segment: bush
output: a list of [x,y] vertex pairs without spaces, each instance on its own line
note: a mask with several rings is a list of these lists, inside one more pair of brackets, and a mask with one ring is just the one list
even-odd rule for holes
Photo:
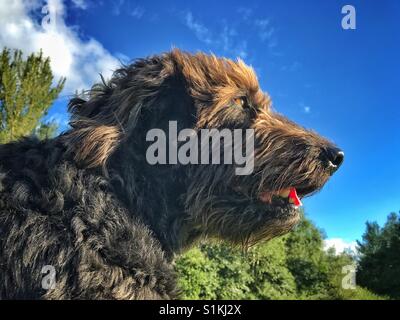
[[322,233],[314,226],[312,222],[304,218],[297,228],[288,235],[255,246],[245,251],[239,248],[233,248],[228,244],[203,244],[180,256],[176,263],[179,279],[179,286],[182,291],[182,298],[187,299],[325,299],[367,300],[386,299],[360,287],[353,289],[342,289],[342,280],[344,275],[342,271],[343,266],[355,264],[355,257],[348,253],[336,254],[334,250],[324,251]]

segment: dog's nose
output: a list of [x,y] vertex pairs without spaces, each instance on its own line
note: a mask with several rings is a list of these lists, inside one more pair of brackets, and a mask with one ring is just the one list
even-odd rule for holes
[[324,150],[324,160],[326,161],[329,168],[332,174],[340,167],[344,160],[344,152],[341,150],[335,147],[330,147]]

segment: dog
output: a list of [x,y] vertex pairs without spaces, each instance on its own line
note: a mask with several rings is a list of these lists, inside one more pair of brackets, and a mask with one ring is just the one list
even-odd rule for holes
[[[30,137],[0,146],[0,298],[6,299],[179,299],[173,267],[174,256],[205,237],[216,238],[246,246],[284,234],[291,230],[299,220],[299,199],[319,191],[343,161],[343,152],[325,138],[296,124],[273,110],[270,97],[261,90],[254,70],[239,59],[235,61],[201,53],[192,54],[176,49],[169,52],[137,60],[116,70],[110,80],[93,86],[85,97],[75,97],[69,102],[70,129],[54,138],[42,141]],[[172,121],[179,131],[189,129],[195,132],[205,129],[240,131],[251,130],[254,145],[253,166],[248,174],[238,174],[233,164],[149,163],[146,155],[152,143],[148,138],[148,132],[155,128],[167,132]]]

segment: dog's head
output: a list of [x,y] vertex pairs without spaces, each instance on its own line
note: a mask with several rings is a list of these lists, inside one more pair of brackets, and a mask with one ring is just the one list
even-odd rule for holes
[[[137,61],[116,71],[110,82],[96,86],[92,89],[88,100],[76,98],[69,104],[73,115],[67,143],[77,162],[87,167],[103,167],[132,173],[134,182],[129,184],[132,198],[132,184],[140,184],[139,189],[152,184],[163,204],[162,211],[171,211],[171,215],[157,218],[156,212],[150,220],[162,220],[165,228],[172,227],[162,232],[178,234],[184,231],[186,238],[202,235],[224,238],[235,243],[249,244],[285,233],[299,221],[299,200],[321,189],[343,161],[343,153],[331,143],[314,132],[306,130],[273,110],[269,96],[260,89],[254,70],[240,60],[234,61],[200,53],[194,55],[174,50],[169,53]],[[160,144],[156,152],[159,162],[149,161],[149,147],[154,149],[154,129],[159,129],[165,133],[165,151]],[[238,173],[235,157],[239,158],[247,152],[250,169]],[[171,140],[171,123],[176,126],[178,140],[176,147]],[[220,148],[215,148],[212,132],[216,133],[220,143]],[[207,138],[201,137],[205,129],[211,129]],[[214,156],[219,156],[219,165],[212,161]],[[179,135],[182,129],[193,129],[183,132],[184,138]],[[126,170],[122,167],[135,166],[134,170]],[[179,156],[185,157],[185,164],[180,161]],[[199,139],[191,140],[194,133]],[[158,153],[167,152],[164,158]]]

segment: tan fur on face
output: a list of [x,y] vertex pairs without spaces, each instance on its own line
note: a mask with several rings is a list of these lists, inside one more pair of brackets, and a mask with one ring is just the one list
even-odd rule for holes
[[184,53],[178,50],[174,50],[171,55],[178,64],[187,80],[189,80],[193,86],[193,90],[212,92],[216,92],[221,87],[229,87],[245,89],[256,92],[259,88],[257,78],[253,69],[245,64],[242,60],[233,61],[225,58],[218,58],[214,55],[207,55],[203,53],[198,53],[194,55]]
[[[207,123],[210,125],[219,109],[224,108],[232,103],[233,99],[246,96],[250,103],[261,109],[269,109],[271,104],[270,97],[260,90],[257,77],[252,67],[248,66],[240,59],[235,61],[224,58],[218,58],[214,55],[207,55],[203,53],[198,53],[194,55],[183,53],[178,50],[173,50],[172,55],[177,63],[190,87],[190,93],[196,101],[204,102],[206,107],[204,111],[199,105],[199,121],[196,127],[202,127]],[[213,105],[210,111],[209,104]]]

